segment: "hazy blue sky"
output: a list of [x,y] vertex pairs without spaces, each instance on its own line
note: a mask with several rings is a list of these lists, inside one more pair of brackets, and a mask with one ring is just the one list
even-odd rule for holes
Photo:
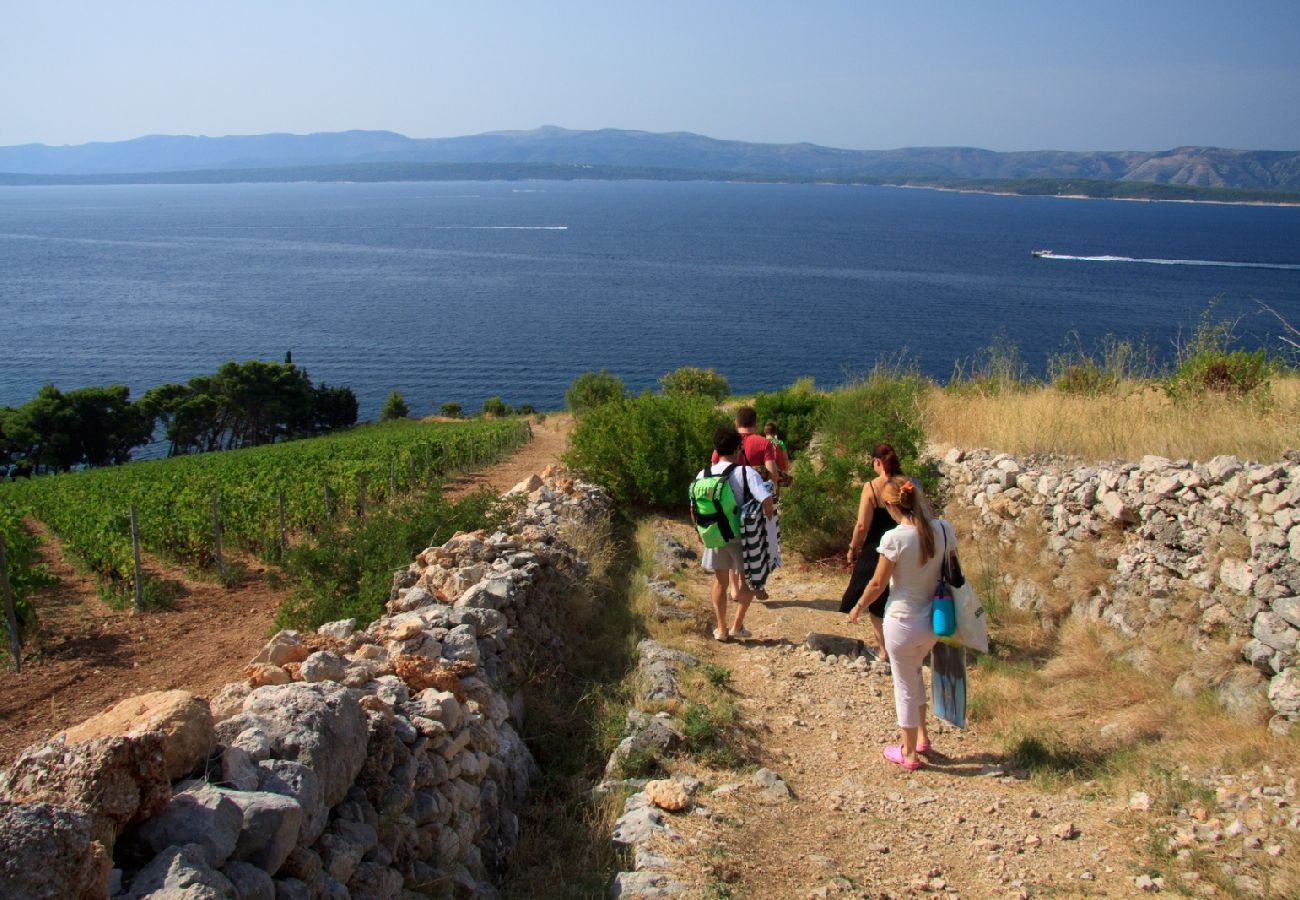
[[581,129],[605,127],[692,131],[723,138],[875,149],[921,145],[966,145],[998,149],[1161,149],[1190,143],[1257,149],[1300,149],[1300,3],[1296,0],[1023,2],[738,2],[734,0],[561,2],[361,0],[0,0],[0,145],[125,139],[151,133],[228,134],[388,129],[421,138],[554,124]]

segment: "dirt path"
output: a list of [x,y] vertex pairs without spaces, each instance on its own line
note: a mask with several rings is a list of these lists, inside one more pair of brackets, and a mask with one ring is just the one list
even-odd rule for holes
[[[26,651],[22,673],[0,670],[0,767],[6,764],[23,748],[99,712],[122,699],[142,692],[181,688],[209,697],[227,683],[238,679],[272,627],[276,611],[289,594],[284,588],[271,588],[265,566],[252,559],[242,560],[248,572],[239,585],[229,590],[214,582],[193,580],[184,570],[149,559],[144,564],[149,575],[179,583],[181,593],[170,610],[138,616],[111,608],[98,597],[94,578],[77,571],[65,560],[58,539],[49,534],[40,551],[60,583],[34,597],[40,629],[39,638]],[[451,482],[447,493],[457,497],[483,486],[502,492],[555,461],[563,451],[572,419],[557,414],[534,426],[534,439],[506,460]]]
[[[708,815],[674,816],[671,823],[690,843],[666,848],[685,863],[704,897],[900,896],[916,893],[959,894],[964,897],[1131,896],[1135,893],[1132,834],[1122,829],[1126,813],[1080,795],[1045,793],[1003,771],[999,743],[974,725],[964,732],[945,726],[933,728],[934,747],[923,770],[909,774],[881,758],[883,745],[897,741],[891,679],[881,670],[839,657],[823,657],[799,647],[809,632],[835,633],[872,641],[868,625],[849,625],[837,606],[848,574],[792,567],[778,570],[769,585],[770,602],[753,604],[746,624],[755,637],[745,642],[717,643],[701,635],[688,638],[689,649],[704,661],[729,668],[734,701],[760,747],[758,763],[779,773],[795,795],[788,801],[763,802],[744,776],[729,776],[745,786],[733,792],[710,793],[722,775],[700,771],[707,788],[698,796]],[[694,564],[684,586],[700,613],[708,611],[708,578]],[[692,540],[687,528],[670,526],[683,542]],[[978,693],[978,672],[972,672],[970,690]]]

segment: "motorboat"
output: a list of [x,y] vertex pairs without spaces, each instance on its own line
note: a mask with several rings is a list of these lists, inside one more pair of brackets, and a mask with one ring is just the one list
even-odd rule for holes
[[1033,257],[1044,257],[1052,255],[1053,251],[1050,249],[1035,249],[1030,251]]

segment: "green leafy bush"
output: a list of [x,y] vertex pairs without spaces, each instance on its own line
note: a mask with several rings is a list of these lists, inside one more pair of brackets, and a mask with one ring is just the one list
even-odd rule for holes
[[1058,391],[1071,395],[1093,397],[1114,393],[1124,381],[1145,380],[1154,377],[1158,370],[1155,349],[1144,341],[1136,342],[1107,334],[1092,351],[1085,350],[1077,333],[1071,335],[1072,349],[1049,356],[1048,364],[1049,380]]
[[731,395],[731,389],[727,379],[710,368],[706,369],[692,366],[683,366],[660,377],[658,381],[662,393],[669,395],[689,395],[711,397],[716,401],[720,401]]
[[494,417],[505,417],[513,414],[513,408],[504,402],[501,396],[497,395],[486,398],[483,403],[482,409],[483,415]]
[[387,421],[409,417],[409,408],[401,393],[395,389],[391,389],[380,411],[380,421]]
[[576,423],[567,460],[573,468],[608,488],[621,503],[672,509],[685,507],[688,484],[711,456],[713,434],[718,426],[728,424],[727,416],[719,412],[710,398],[675,395],[654,395],[647,392],[633,398],[622,398],[587,410]]
[[459,418],[462,414],[463,408],[460,403],[448,401],[441,404],[439,408],[440,415],[449,418]]
[[1216,303],[1211,303],[1203,313],[1191,339],[1180,347],[1175,367],[1165,383],[1166,392],[1175,399],[1184,399],[1209,394],[1224,395],[1255,399],[1266,399],[1276,364],[1264,349],[1252,351],[1228,349],[1235,341],[1233,330],[1235,322],[1215,318]]
[[568,409],[577,414],[626,397],[626,388],[624,382],[619,377],[602,368],[599,372],[590,370],[579,375],[565,392],[565,402]]
[[785,441],[792,454],[806,449],[812,440],[824,395],[815,392],[812,378],[803,378],[777,392],[756,394],[753,405],[756,410],[760,431],[767,421],[776,421],[780,435]]
[[822,398],[815,446],[793,465],[794,484],[782,492],[780,504],[783,542],[808,557],[819,558],[845,551],[854,521],[863,482],[874,476],[870,454],[876,443],[887,442],[894,447],[904,471],[918,477],[930,492],[937,486],[929,474],[918,472],[916,462],[925,441],[921,420],[921,401],[930,384],[912,372],[877,371],[862,381],[839,388]]
[[377,507],[366,519],[328,524],[314,542],[293,547],[286,556],[286,569],[300,585],[277,614],[277,626],[311,630],[326,622],[353,617],[366,624],[382,614],[391,588],[393,571],[409,563],[420,550],[444,541],[457,531],[496,526],[493,510],[494,496],[485,490],[453,503],[447,501],[435,490],[425,495]]
[[1262,399],[1267,393],[1276,366],[1264,349],[1254,351],[1203,350],[1181,360],[1166,382],[1166,390],[1173,398],[1184,398],[1207,394],[1217,394]]

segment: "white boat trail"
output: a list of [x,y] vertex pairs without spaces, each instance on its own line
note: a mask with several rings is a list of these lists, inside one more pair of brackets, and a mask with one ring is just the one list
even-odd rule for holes
[[1269,269],[1277,270],[1300,271],[1300,264],[1230,261],[1218,260],[1137,258],[1112,255],[1082,256],[1037,251],[1032,255],[1042,259],[1090,262],[1111,262],[1182,266],[1196,266]]

